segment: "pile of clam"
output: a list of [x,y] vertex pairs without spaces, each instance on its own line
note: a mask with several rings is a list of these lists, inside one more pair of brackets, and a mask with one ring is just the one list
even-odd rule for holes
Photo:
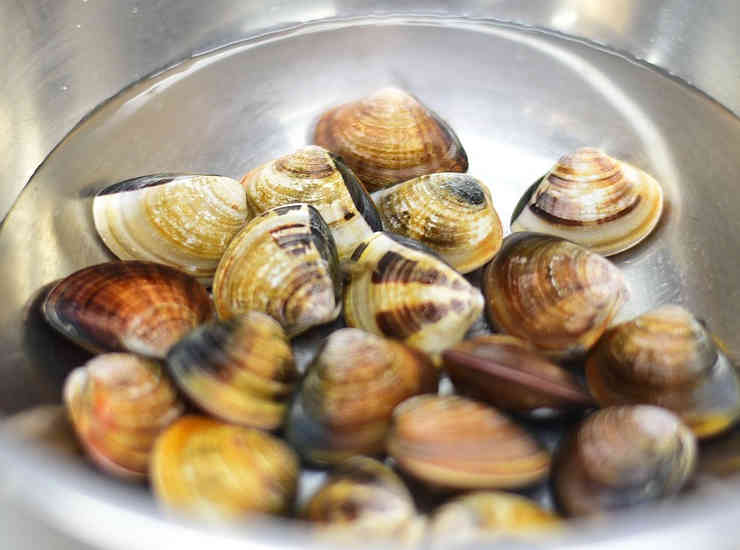
[[[93,200],[93,223],[106,247],[120,260],[88,267],[56,283],[42,308],[49,325],[98,356],[68,375],[63,398],[85,452],[101,469],[123,478],[148,480],[157,499],[169,510],[203,518],[241,520],[260,514],[295,516],[313,524],[322,536],[393,539],[444,548],[478,538],[535,537],[565,529],[564,517],[596,515],[677,495],[692,477],[698,455],[696,439],[723,433],[740,417],[740,384],[733,365],[703,324],[679,306],[666,305],[621,324],[612,323],[630,294],[619,268],[605,257],[635,246],[653,231],[662,213],[661,185],[642,170],[588,147],[566,155],[527,191],[517,207],[506,239],[488,186],[469,174],[467,155],[451,127],[415,98],[397,89],[383,89],[372,96],[328,110],[317,122],[313,144],[255,167],[239,181],[222,176],[161,174],[138,177],[102,189]],[[556,416],[571,427],[555,449],[541,441],[531,427]],[[324,338],[306,369],[298,367],[291,338],[308,331],[308,339]],[[312,494],[298,499],[301,468],[327,470],[324,483]],[[527,498],[549,482],[553,506]],[[483,314],[495,333],[483,334]],[[475,322],[475,337],[465,340]]]

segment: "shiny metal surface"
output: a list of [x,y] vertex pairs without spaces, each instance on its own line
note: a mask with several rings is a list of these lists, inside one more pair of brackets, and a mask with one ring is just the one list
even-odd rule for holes
[[[276,3],[267,6],[185,2],[111,3],[104,8],[82,3],[5,3],[0,25],[15,17],[17,46],[9,50],[7,71],[18,77],[0,101],[0,150],[3,196],[8,205],[34,168],[64,133],[96,103],[161,65],[277,25],[290,28],[191,61],[134,86],[110,102],[72,133],[39,170],[0,230],[0,255],[7,261],[0,287],[6,304],[0,313],[0,347],[6,355],[0,365],[0,411],[11,413],[39,403],[58,402],[62,376],[86,356],[49,331],[38,316],[37,289],[77,268],[109,257],[91,228],[89,194],[112,181],[154,170],[215,171],[236,177],[256,164],[304,143],[311,125],[322,108],[392,83],[407,88],[434,108],[454,126],[469,152],[472,173],[490,185],[501,218],[507,220],[520,193],[563,152],[583,144],[599,146],[653,173],[663,182],[670,207],[656,235],[637,248],[616,258],[631,284],[633,298],[622,319],[669,300],[683,303],[706,320],[736,356],[740,355],[740,292],[735,282],[740,271],[740,222],[733,192],[740,163],[740,123],[730,112],[703,95],[641,65],[590,46],[514,26],[486,24],[469,18],[492,17],[514,19],[595,39],[646,58],[653,50],[674,63],[651,60],[694,81],[738,112],[738,44],[732,25],[718,25],[711,8],[687,7],[678,2],[555,2],[466,4],[444,19],[414,16],[376,17],[295,26],[292,22],[385,10],[346,3]],[[244,547],[246,539],[165,523],[142,491],[111,482],[50,450],[28,452],[11,438],[0,441],[0,470],[24,484],[9,485],[13,498],[82,540],[116,549],[213,544]],[[607,549],[631,540],[655,549],[706,541],[713,534],[738,530],[734,517],[740,510],[727,486],[705,482],[679,505],[651,511],[648,524],[639,512],[603,525],[590,526],[554,544]],[[247,547],[307,547],[301,535],[267,525],[249,530]],[[447,8],[426,2],[423,11],[404,1],[387,11],[445,13]],[[89,47],[94,36],[106,35],[105,47]],[[711,505],[712,528],[698,524]],[[721,537],[712,548],[731,547],[732,537]],[[90,35],[75,35],[85,22],[96,30]],[[711,51],[704,51],[709,36],[722,39]],[[40,55],[21,61],[24,46]],[[719,71],[709,60],[723,57],[726,65]],[[737,3],[728,2],[721,13],[732,15]],[[55,37],[41,46],[39,33]],[[63,81],[50,85],[55,69]],[[693,46],[685,48],[676,30]]]

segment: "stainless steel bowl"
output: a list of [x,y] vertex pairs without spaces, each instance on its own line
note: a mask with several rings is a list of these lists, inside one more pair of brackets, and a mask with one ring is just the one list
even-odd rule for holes
[[[5,261],[0,286],[4,303],[0,315],[0,411],[7,416],[41,404],[58,402],[63,375],[85,356],[49,331],[38,316],[38,289],[75,269],[110,257],[92,230],[89,212],[90,193],[115,180],[155,171],[214,171],[237,177],[252,166],[305,143],[314,118],[325,107],[391,83],[409,89],[442,114],[458,132],[470,155],[472,173],[490,185],[500,214],[507,219],[521,192],[562,153],[580,145],[598,145],[656,175],[664,184],[669,207],[656,234],[639,247],[615,258],[631,283],[633,299],[621,315],[625,319],[660,303],[680,302],[695,312],[740,356],[740,226],[737,178],[740,168],[740,82],[740,44],[735,34],[740,4],[731,0],[703,5],[686,0],[601,2],[586,0],[522,2],[376,2],[371,6],[349,1],[251,3],[179,1],[98,3],[85,0],[51,3],[36,1],[0,5],[0,25],[6,37],[0,103],[0,216],[10,210],[0,231],[0,255]],[[0,476],[9,502],[74,538],[107,548],[203,547],[308,548],[303,531],[284,523],[260,522],[234,533],[202,528],[162,517],[144,490],[112,482],[50,445],[17,437],[29,425],[15,419],[0,429]],[[733,548],[740,505],[737,481],[716,482],[704,477],[680,502],[629,512],[599,524],[583,524],[550,543],[554,547],[605,549],[631,543],[637,548]],[[732,435],[718,444],[732,447]]]

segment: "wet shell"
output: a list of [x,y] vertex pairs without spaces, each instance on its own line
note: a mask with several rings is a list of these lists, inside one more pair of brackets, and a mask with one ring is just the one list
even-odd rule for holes
[[482,288],[486,297],[487,314],[491,323],[501,331],[527,340],[551,358],[568,359],[580,356],[593,346],[627,299],[629,294],[621,272],[608,260],[580,246],[556,237],[531,233],[516,233],[506,238],[501,250],[487,268],[483,276]]
[[698,449],[693,434],[674,414],[662,408],[648,405],[609,407],[598,411],[585,420],[572,436],[566,439],[556,458],[553,468],[553,490],[559,507],[568,516],[598,515],[606,512],[676,495],[693,474]]
[[384,226],[387,231],[403,235],[425,244],[461,273],[472,271],[488,262],[500,248],[502,240],[502,226],[488,190],[480,181],[466,174],[454,173],[441,173],[419,177],[378,192],[375,197]]
[[85,365],[74,370],[67,377],[64,387],[64,401],[78,437],[91,459],[102,469],[114,475],[127,479],[143,479],[148,475],[151,454],[155,440],[160,432],[182,415],[184,407],[177,397],[176,391],[157,362],[130,354],[113,353],[96,356]]
[[297,400],[288,433],[288,440],[310,461],[321,464],[334,463],[355,454],[378,455],[384,452],[386,435],[394,408],[406,398],[422,393],[437,393],[437,370],[426,355],[395,341],[385,339],[354,328],[346,328],[333,332],[309,368]]
[[388,452],[402,469],[412,476],[430,485],[454,489],[493,489],[526,487],[547,477],[550,464],[550,456],[531,436],[498,411],[479,402],[456,396],[425,396],[412,397],[396,408],[387,442]]
[[298,461],[291,449],[278,439],[257,429],[236,426],[197,416],[186,416],[175,423],[157,439],[152,458],[151,481],[155,496],[167,508],[206,519],[240,519],[255,513],[276,514],[287,514],[292,508],[296,492],[299,469]]
[[575,242],[605,256],[612,255],[632,247],[649,235],[659,221],[663,207],[663,192],[659,183],[652,177],[640,169],[613,158],[596,149],[583,148],[561,158],[554,167],[524,195],[512,218],[512,231],[532,231],[555,235]]
[[93,202],[93,216],[96,229],[106,246],[121,260],[144,260],[169,265],[209,283],[230,240],[246,222],[249,216],[245,194],[238,182],[230,178],[210,175],[155,174],[127,180],[105,188],[96,195]]
[[368,97],[336,107],[323,114],[317,125],[313,142],[339,155],[364,183],[371,192],[422,175],[438,172],[466,172],[468,167],[467,155],[454,131],[433,112],[407,93],[394,88],[384,88]]
[[117,261],[92,266],[76,272],[56,284],[45,299],[42,308],[46,320],[57,330],[78,344],[95,353],[107,351],[128,351],[152,357],[163,358],[172,345],[193,328],[206,321],[212,316],[213,308],[208,292],[195,278],[168,266],[140,261]]
[[543,408],[558,410],[570,408],[584,408],[595,405],[593,399],[570,372],[540,356],[532,345],[515,337],[495,334],[482,336],[461,342],[455,346],[444,351],[442,356],[444,366],[458,392],[480,399],[501,409],[519,412],[530,412]]
[[351,274],[344,298],[345,316],[348,325],[379,335],[400,340],[411,346],[429,353],[436,353],[460,341],[469,327],[478,319],[483,307],[482,295],[459,274],[435,256],[407,246],[406,241],[386,233],[377,233],[360,245],[353,256],[354,263],[348,267]]
[[245,175],[241,182],[245,189],[250,208],[258,214],[275,207],[291,203],[304,202],[314,206],[332,231],[340,260],[347,259],[359,243],[374,232],[382,229],[380,218],[372,199],[354,173],[337,158],[321,147],[309,146],[260,166]]
[[229,319],[235,315],[253,310],[267,313],[279,322],[290,337],[317,325],[332,321],[340,314],[341,278],[335,244],[329,228],[314,207],[304,204],[292,204],[272,209],[255,218],[232,240],[219,265],[214,279],[213,294],[217,312],[222,319]]
[[286,416],[287,404],[298,376],[289,342],[281,326],[265,313],[251,312],[227,321],[215,321],[196,328],[175,345],[167,355],[167,364],[174,379],[183,392],[207,413],[228,422],[270,430],[279,427]]
[[591,391],[602,406],[643,403],[661,406],[673,411],[700,437],[710,437],[725,430],[735,423],[740,415],[740,382],[736,371],[724,353],[719,350],[705,328],[686,310],[678,306],[664,306],[610,329],[602,338],[589,356],[586,366],[587,380]]

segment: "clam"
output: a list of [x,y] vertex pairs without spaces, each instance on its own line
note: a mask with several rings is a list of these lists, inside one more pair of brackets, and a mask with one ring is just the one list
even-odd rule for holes
[[145,260],[169,265],[192,275],[207,283],[211,280],[219,261],[232,237],[246,222],[249,216],[245,193],[237,181],[227,177],[208,175],[155,174],[119,182],[100,191],[93,200],[93,213],[95,228],[105,244],[120,260]]
[[686,310],[678,306],[669,305],[653,310],[607,331],[589,356],[586,364],[587,382],[593,394],[602,406],[643,403],[661,406],[673,411],[692,429],[697,437],[708,437],[724,431],[736,422],[740,416],[740,383],[737,372],[724,353],[717,347],[705,328]]
[[370,192],[422,175],[438,172],[466,172],[468,165],[467,156],[457,136],[447,123],[409,94],[396,88],[384,88],[367,97],[333,108],[322,115],[315,129],[314,143],[338,154],[366,185]]
[[410,247],[407,242],[380,231],[362,243],[353,255],[353,264],[349,265],[350,279],[344,297],[345,317],[348,325],[379,335],[400,340],[411,346],[430,353],[436,353],[460,341],[467,330],[479,317],[483,307],[483,300],[480,292],[466,281],[461,275],[435,256]]
[[186,333],[212,316],[213,308],[208,292],[196,279],[169,266],[139,261],[115,261],[96,265],[79,270],[57,283],[48,294],[42,306],[43,314],[51,326],[81,346],[95,353],[110,351],[128,351],[152,357],[163,358],[171,346]]
[[280,426],[286,414],[287,404],[298,376],[289,342],[281,326],[268,315],[258,312],[250,312],[225,321],[216,321],[202,325],[188,334],[170,350],[167,356],[167,364],[174,379],[183,392],[203,410],[220,419],[230,422],[270,430]]
[[313,326],[329,322],[337,318],[340,312],[341,280],[335,243],[328,227],[317,210],[310,205],[297,203],[274,208],[256,217],[234,237],[221,260],[214,278],[213,294],[217,312],[222,319],[228,319],[238,314],[253,310],[267,313],[280,323],[290,338]]
[[444,351],[442,355],[444,366],[458,392],[480,399],[502,409],[525,413],[545,408],[556,410],[571,408],[584,408],[594,405],[593,400],[574,375],[541,356],[531,344],[516,337],[496,334],[480,336],[470,340],[466,340]]
[[245,189],[248,203],[251,209],[258,214],[281,205],[299,202],[309,203],[317,209],[332,232],[340,260],[347,259],[359,243],[375,231],[381,230],[381,223],[375,205],[362,184],[348,167],[337,157],[319,146],[309,146],[262,165],[246,174],[241,182]]
[[79,440],[90,457],[100,468],[114,475],[127,479],[145,479],[148,473],[151,454],[157,435],[183,414],[184,407],[178,398],[176,391],[157,362],[130,354],[120,353],[98,355],[84,366],[73,370],[66,379],[63,393],[66,406]]
[[599,515],[605,512],[669,497],[678,493],[692,475],[697,457],[696,441],[690,429],[668,410],[650,405],[633,405],[602,409],[587,418],[565,442],[559,451],[553,466],[552,484],[555,498],[562,511],[569,516]]
[[621,272],[608,260],[580,246],[553,236],[531,233],[516,233],[506,238],[501,250],[484,272],[482,286],[486,299],[488,317],[492,324],[501,331],[529,341],[541,352],[554,359],[569,359],[581,356],[592,347],[613,319],[629,294]]
[[233,425],[202,417],[189,415],[172,424],[156,441],[151,464],[151,481],[155,496],[167,508],[189,515],[213,520],[242,519],[256,513],[284,515],[292,509],[296,491],[299,468],[297,457],[282,441],[257,429]]
[[439,173],[419,177],[377,192],[375,197],[385,230],[408,237],[427,245],[459,272],[466,273],[474,270],[488,262],[500,248],[502,239],[502,226],[488,190],[480,181],[466,174],[454,173]]
[[605,256],[612,255],[630,248],[648,236],[658,223],[663,209],[663,192],[661,186],[654,178],[643,171],[625,162],[615,159],[596,149],[590,148],[581,148],[570,154],[563,156],[547,174],[532,186],[521,200],[512,217],[512,231],[531,231],[551,234],[577,243]]
[[382,338],[355,328],[345,328],[332,333],[308,370],[296,401],[288,432],[288,439],[310,461],[321,464],[334,463],[355,454],[376,455],[384,452],[385,438],[394,408],[409,396],[437,391],[437,372],[430,359],[420,352],[395,341]]
[[429,485],[451,489],[488,489],[519,488],[531,485],[544,479],[549,474],[550,456],[532,436],[495,409],[473,400],[457,396],[440,396],[424,395],[410,398],[396,408],[387,441],[387,449],[400,468],[413,477]]

